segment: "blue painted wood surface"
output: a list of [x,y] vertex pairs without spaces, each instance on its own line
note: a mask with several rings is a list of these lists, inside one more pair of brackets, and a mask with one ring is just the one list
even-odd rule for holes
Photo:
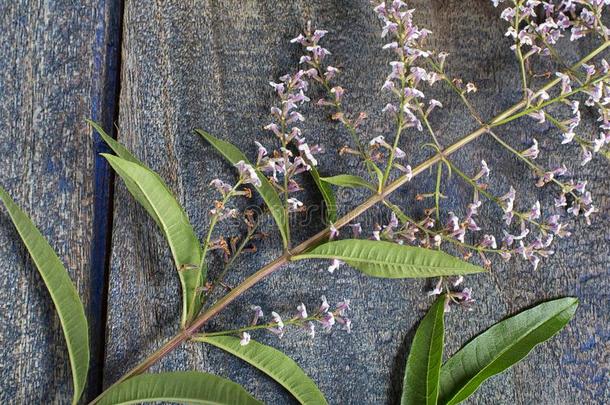
[[[118,74],[121,2],[116,0],[74,2],[54,1],[42,2],[23,0],[0,3],[0,67],[0,126],[0,182],[30,215],[56,249],[69,271],[87,308],[92,356],[87,393],[90,397],[101,388],[105,330],[106,275],[111,217],[111,177],[107,165],[96,153],[107,150],[85,122],[88,117],[111,127],[117,112]],[[63,336],[48,293],[4,212],[0,216],[0,266],[2,270],[0,339],[3,348],[0,360],[0,403],[68,403],[72,395],[71,378]]]

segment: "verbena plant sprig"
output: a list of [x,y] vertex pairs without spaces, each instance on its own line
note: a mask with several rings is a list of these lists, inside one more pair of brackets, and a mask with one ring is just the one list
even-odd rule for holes
[[[317,310],[301,302],[293,316],[274,312],[265,319],[266,308],[254,305],[250,324],[224,331],[202,331],[207,321],[265,277],[295,260],[326,259],[331,273],[346,264],[370,276],[388,278],[439,277],[435,287],[429,294],[439,296],[417,331],[407,365],[403,403],[454,404],[470,396],[484,380],[518,362],[537,344],[557,333],[575,313],[576,300],[568,298],[548,302],[495,325],[442,364],[443,314],[454,304],[469,306],[473,301],[470,289],[461,287],[464,275],[486,271],[495,255],[507,261],[520,256],[537,268],[541,259],[552,254],[553,239],[570,236],[567,217],[582,217],[588,222],[596,210],[586,182],[571,175],[597,153],[609,157],[610,131],[610,67],[602,56],[610,44],[602,13],[608,1],[510,1],[500,16],[509,23],[506,35],[514,41],[511,47],[519,64],[522,100],[486,122],[467,97],[478,88],[448,74],[447,54],[427,47],[430,30],[417,28],[404,1],[374,2],[373,9],[382,22],[383,47],[391,55],[390,70],[381,87],[393,100],[378,110],[394,121],[394,133],[370,138],[365,131],[368,113],[347,111],[344,102],[349,93],[335,82],[341,71],[328,63],[329,51],[320,44],[327,32],[308,27],[291,42],[302,45],[301,69],[270,83],[278,97],[266,127],[277,141],[274,147],[256,142],[256,160],[250,161],[239,148],[202,130],[197,130],[238,172],[237,180],[213,179],[209,183],[219,194],[211,206],[209,226],[202,241],[196,234],[187,215],[162,179],[95,123],[91,122],[116,155],[104,155],[131,193],[156,222],[168,241],[182,287],[181,331],[92,402],[105,404],[160,400],[209,403],[258,403],[241,387],[226,379],[200,372],[143,374],[148,368],[187,340],[213,345],[248,362],[280,383],[301,403],[316,404],[327,402],[311,379],[286,355],[251,338],[255,332],[265,330],[282,337],[287,327],[298,327],[314,338],[317,327],[329,331],[338,326],[350,333],[349,299],[331,306],[324,296]],[[39,231],[1,188],[0,196],[47,286],[60,316],[73,372],[75,404],[83,392],[89,361],[87,325],[82,305],[64,267]],[[515,189],[495,190],[489,185],[490,165],[484,160],[474,175],[460,168],[450,156],[484,135],[494,140],[498,147],[517,157],[533,175],[532,185],[555,193],[554,206],[544,208],[539,201],[527,203],[518,200]],[[326,95],[314,103],[329,110],[350,135],[352,143],[339,150],[344,159],[359,159],[368,174],[366,178],[347,173],[323,178],[316,168],[321,146],[308,143],[300,124],[305,118],[298,108],[310,100],[308,90],[317,85]],[[502,126],[519,119],[531,119],[557,127],[556,142],[581,149],[578,162],[548,168],[538,163],[539,142],[532,138],[529,148],[521,151],[501,135]],[[266,236],[257,227],[262,215],[270,215],[277,225],[284,253],[211,303],[212,292],[225,288],[224,279],[240,254],[256,250],[256,241]],[[425,98],[429,86],[447,86],[462,101],[479,128],[447,146],[432,122],[436,110],[444,107],[441,101]],[[292,241],[289,218],[306,210],[298,196],[304,176],[311,176],[325,202],[328,227],[296,246]],[[393,192],[431,168],[436,188],[422,191],[415,197],[429,206],[419,218],[391,200]],[[460,215],[443,211],[443,187],[448,176],[458,176],[474,196]],[[562,41],[578,41],[587,36],[596,38],[600,44],[578,62],[568,66],[555,46]],[[339,218],[333,187],[363,188],[372,191],[369,198]],[[506,224],[502,236],[482,231],[477,217],[483,203],[495,206]],[[417,142],[433,151],[433,156],[413,166],[402,147],[407,133],[417,133]],[[388,208],[390,221],[365,230],[356,218],[379,203]],[[230,218],[239,220],[246,232],[230,238],[218,235],[217,224]],[[590,136],[579,131],[582,108],[597,111],[596,132]],[[261,195],[268,211],[236,209],[238,200],[252,198],[253,189]],[[215,278],[208,277],[208,259],[212,251],[219,252],[226,262]],[[548,67],[542,74],[534,72],[541,64]]]

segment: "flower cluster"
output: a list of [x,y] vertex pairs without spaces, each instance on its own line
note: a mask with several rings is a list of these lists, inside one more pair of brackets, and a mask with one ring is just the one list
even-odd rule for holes
[[[604,5],[610,4],[603,0],[581,0],[577,1],[567,0],[556,2],[533,0],[511,0],[511,5],[502,11],[501,18],[511,23],[505,35],[513,39],[515,43],[510,48],[523,54],[523,61],[534,55],[547,55],[551,53],[550,46],[556,44],[559,39],[568,34],[570,41],[578,40],[593,32],[605,38],[610,32],[604,25],[601,17]],[[496,7],[505,0],[492,0]],[[541,15],[537,14],[537,10],[541,10]]]
[[[382,22],[381,36],[387,40],[383,48],[392,52],[391,69],[381,88],[394,98],[382,110],[396,122],[396,133],[392,139],[385,133],[361,143],[357,131],[368,114],[348,115],[343,109],[345,89],[333,83],[340,71],[328,63],[330,52],[320,44],[328,31],[311,28],[311,24],[291,42],[300,44],[306,50],[299,62],[304,68],[293,75],[282,76],[279,83],[271,83],[282,104],[271,109],[273,120],[266,128],[274,133],[281,143],[280,149],[270,153],[259,142],[256,168],[239,167],[242,183],[254,182],[258,171],[265,173],[275,187],[286,195],[286,205],[289,211],[297,211],[303,208],[301,201],[287,194],[301,189],[294,176],[317,166],[316,154],[322,149],[307,144],[298,126],[304,119],[298,108],[309,99],[306,94],[310,82],[321,86],[327,92],[316,104],[334,109],[333,118],[343,123],[353,137],[356,148],[344,147],[341,153],[357,154],[365,160],[371,178],[379,180],[379,191],[386,185],[391,169],[400,169],[406,181],[411,179],[413,172],[410,166],[397,163],[407,155],[400,145],[400,135],[406,132],[429,132],[433,142],[428,144],[437,152],[438,177],[435,192],[416,194],[418,202],[434,198],[435,206],[424,209],[423,215],[415,220],[387,200],[382,201],[392,211],[386,223],[374,225],[368,238],[442,250],[449,245],[467,260],[474,258],[485,266],[491,266],[490,256],[497,255],[506,261],[520,256],[536,269],[541,259],[553,254],[552,241],[571,235],[565,220],[566,216],[583,216],[587,222],[596,210],[585,182],[572,178],[570,164],[562,164],[548,169],[538,164],[545,142],[532,138],[526,148],[519,150],[511,146],[495,133],[496,127],[521,117],[530,117],[539,123],[551,123],[560,130],[562,145],[577,144],[582,150],[579,166],[588,163],[595,152],[607,154],[610,143],[610,112],[607,107],[610,102],[609,66],[605,60],[590,60],[578,69],[561,70],[546,76],[554,78],[553,84],[536,91],[531,90],[529,59],[535,55],[555,57],[554,44],[567,33],[573,41],[593,32],[605,37],[609,34],[600,17],[605,1],[562,1],[556,4],[531,0],[513,0],[500,16],[511,23],[506,35],[514,40],[512,48],[520,62],[524,89],[523,107],[505,118],[505,122],[484,123],[468,99],[469,94],[477,91],[476,84],[449,77],[445,70],[447,54],[429,49],[425,43],[432,32],[415,24],[412,10],[401,0],[374,2],[374,10]],[[546,208],[537,201],[530,203],[518,201],[515,188],[511,187],[496,194],[489,182],[491,167],[484,159],[473,176],[463,172],[446,155],[430,121],[431,112],[444,106],[437,99],[426,100],[424,84],[431,86],[441,81],[458,94],[470,113],[505,150],[519,158],[535,176],[535,187],[558,187],[554,206]],[[462,209],[455,209],[446,213],[441,210],[443,171],[446,166],[445,173],[455,173],[474,190],[473,199]],[[285,325],[293,321],[313,330],[314,321],[320,322],[325,330],[344,317],[321,309],[310,319],[302,303],[297,318],[284,322],[276,312],[272,314],[272,325],[266,328],[281,336]],[[495,204],[505,225],[500,236],[481,229],[479,213],[485,203]],[[596,108],[599,114],[599,133],[592,139],[579,135],[582,108]],[[448,301],[466,304],[473,303],[470,290],[453,291],[461,282],[460,278],[444,288]],[[363,237],[360,223],[351,223],[353,238]],[[332,273],[344,263],[335,258],[327,268]],[[330,240],[337,238],[340,232],[330,224]],[[385,163],[385,174],[380,168]]]
[[357,132],[364,121],[367,117],[367,113],[361,112],[353,116],[344,111],[343,103],[346,93],[346,89],[332,82],[341,71],[337,68],[325,62],[326,56],[331,55],[330,51],[319,44],[320,40],[327,34],[327,30],[312,29],[311,22],[308,22],[304,33],[300,34],[290,42],[299,44],[304,48],[305,53],[300,59],[299,64],[307,66],[306,74],[312,81],[318,84],[325,90],[326,94],[315,103],[319,106],[330,107],[335,110],[331,118],[342,123],[348,130],[354,143],[356,149],[346,146],[340,150],[340,154],[351,154],[359,156],[367,161],[368,157],[358,136]]
[[238,181],[234,186],[219,179],[215,179],[210,182],[210,186],[214,187],[218,192],[222,198],[214,201],[214,207],[210,210],[210,214],[214,218],[214,222],[224,220],[228,218],[236,218],[239,213],[236,208],[228,208],[227,204],[232,198],[240,196],[251,198],[252,194],[249,188],[240,189],[241,185],[249,184],[260,185],[260,181],[254,168],[250,165],[240,161],[234,166],[238,169],[240,176]]
[[475,301],[472,297],[472,290],[466,287],[458,291],[459,286],[463,283],[464,279],[462,276],[445,279],[440,277],[433,290],[429,291],[426,295],[431,296],[435,296],[445,294],[444,312],[450,312],[451,308],[451,304],[455,304],[467,309],[468,311],[472,310],[471,306]]
[[[392,93],[399,99],[399,104],[389,103],[384,107],[382,111],[396,116],[399,122],[399,130],[414,127],[419,131],[423,131],[423,125],[418,115],[424,115],[423,108],[425,95],[419,87],[422,82],[427,82],[431,85],[440,79],[439,73],[426,71],[423,67],[416,65],[420,60],[428,58],[432,53],[424,47],[424,41],[432,31],[418,28],[413,21],[413,10],[408,9],[404,2],[398,0],[390,2],[383,2],[376,5],[374,9],[384,25],[382,31],[382,37],[389,37],[390,41],[383,46],[384,49],[390,49],[397,55],[397,60],[390,61],[391,71],[381,88]],[[427,115],[436,107],[442,107],[441,103],[436,100],[430,100],[428,104]]]
[[335,325],[341,325],[343,330],[351,333],[351,320],[347,316],[347,312],[350,308],[350,300],[346,299],[338,303],[333,311],[330,311],[330,305],[325,296],[321,296],[321,306],[312,314],[309,314],[305,305],[301,302],[296,308],[296,313],[292,318],[285,320],[276,312],[271,312],[271,320],[266,323],[258,324],[265,317],[261,307],[256,305],[251,306],[253,317],[249,327],[240,329],[241,345],[247,345],[251,339],[251,335],[249,331],[260,329],[265,329],[274,334],[280,338],[284,336],[287,326],[295,326],[306,331],[311,338],[315,337],[316,324],[319,324],[325,332],[330,332]]
[[[252,198],[252,192],[249,188],[241,186],[248,184],[260,185],[260,179],[255,169],[250,165],[240,160],[235,166],[239,170],[240,177],[235,185],[229,184],[219,179],[215,179],[210,182],[210,186],[214,187],[221,196],[221,200],[215,200],[213,208],[209,212],[211,219],[205,246],[205,250],[218,250],[222,252],[227,261],[231,255],[237,255],[243,252],[252,252],[256,251],[255,245],[248,244],[254,239],[265,237],[260,233],[255,233],[258,226],[254,211],[250,209],[246,209],[243,213],[235,208],[230,208],[227,206],[230,201],[236,197]],[[247,233],[245,237],[238,246],[241,236],[226,237],[222,236],[215,239],[211,239],[216,225],[218,222],[229,219],[236,219],[241,217],[240,221],[247,226]],[[212,289],[211,285],[207,285],[202,289],[208,293]]]
[[[265,126],[266,130],[273,132],[280,142],[280,148],[269,153],[267,149],[260,143],[256,142],[258,150],[257,155],[257,169],[266,174],[273,185],[285,195],[302,189],[294,176],[312,169],[310,168],[318,164],[315,154],[323,151],[319,145],[310,146],[302,135],[302,131],[297,125],[305,119],[298,109],[300,105],[311,100],[305,94],[308,88],[307,72],[300,70],[294,74],[281,76],[279,83],[270,82],[280,100],[280,105],[271,107],[271,115],[274,121]],[[303,209],[303,204],[297,198],[287,198],[286,203],[289,211],[297,211]]]

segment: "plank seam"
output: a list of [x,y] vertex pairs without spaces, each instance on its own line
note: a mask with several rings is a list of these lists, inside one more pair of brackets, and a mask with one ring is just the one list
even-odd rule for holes
[[[111,242],[113,217],[114,176],[107,162],[100,154],[111,152],[99,134],[91,129],[94,156],[94,202],[93,225],[90,261],[90,303],[88,309],[91,339],[91,363],[85,397],[89,401],[101,393],[103,386],[109,271],[112,246]],[[99,123],[114,139],[118,136],[114,123],[118,121],[119,110],[122,34],[122,25],[124,4],[123,0],[108,0],[99,2],[96,12],[96,24],[95,41],[93,45],[93,64],[92,81],[94,85],[92,93],[90,118]]]

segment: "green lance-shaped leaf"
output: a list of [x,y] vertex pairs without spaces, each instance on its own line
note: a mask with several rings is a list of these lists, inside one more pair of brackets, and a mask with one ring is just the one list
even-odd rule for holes
[[68,273],[52,248],[29,218],[15,203],[4,189],[0,186],[0,198],[3,202],[17,230],[32,258],[49,292],[58,314],[67,345],[73,380],[74,389],[73,404],[77,403],[83,392],[87,377],[90,356],[89,347],[88,326],[83,305],[79,298],[77,291],[72,283]]
[[222,405],[261,405],[262,403],[254,398],[240,385],[227,379],[206,373],[194,371],[181,371],[139,375],[131,378],[109,389],[97,404],[104,405],[134,404],[148,402],[166,402],[190,404]]
[[343,174],[330,177],[321,178],[322,181],[331,184],[342,187],[353,188],[367,188],[373,191],[376,191],[376,187],[359,176]]
[[100,135],[106,144],[121,158],[140,165],[144,167],[147,167],[143,162],[138,159],[126,148],[117,141],[107,134],[101,126],[101,125],[91,120],[86,120]]
[[205,281],[206,275],[205,269],[201,270],[198,265],[202,262],[200,243],[185,212],[157,174],[144,166],[116,156],[107,154],[102,154],[114,169],[124,181],[128,189],[138,202],[145,208],[162,230],[168,242],[177,268],[183,291],[183,304],[182,325],[185,325],[197,315],[202,306],[200,288]]
[[444,311],[445,295],[440,295],[419,325],[412,343],[406,366],[401,405],[436,405],[439,393],[439,379],[442,362],[444,339]]
[[311,169],[309,171],[321,194],[325,202],[326,208],[326,218],[329,223],[331,223],[335,221],[337,217],[336,202],[335,196],[331,188],[328,183],[323,181],[315,167],[311,165]]
[[297,260],[313,258],[330,259],[337,259],[342,261],[370,276],[385,278],[415,278],[460,275],[486,271],[480,267],[461,260],[441,251],[409,246],[400,245],[393,242],[353,239],[347,239],[324,243],[305,253],[291,258]]
[[271,377],[289,391],[301,404],[316,405],[327,404],[326,400],[321,392],[316,385],[295,362],[280,351],[252,340],[245,346],[240,345],[240,339],[229,336],[205,337],[206,336],[195,339],[213,345],[238,357],[252,365]]
[[[201,307],[200,296],[198,288],[204,284],[207,276],[207,269],[205,261],[200,259],[197,263],[184,263],[176,261],[183,292],[183,307],[182,324],[185,325],[185,323],[198,313]],[[129,162],[139,165],[156,177],[157,181],[166,191],[171,196],[172,194],[169,188],[157,173],[153,171],[137,158],[126,148],[117,141],[108,135],[99,124],[87,119],[88,123],[99,133],[102,138],[115,153],[121,158]],[[145,209],[154,220],[160,228],[164,231],[164,225],[158,216],[155,209],[133,181],[130,181],[122,175],[128,189],[136,199]],[[202,254],[199,248],[199,242],[191,228],[192,235],[188,236],[197,243],[198,257]],[[186,251],[185,254],[178,254],[179,258],[187,255]],[[173,243],[168,239],[171,247]],[[190,286],[197,284],[194,288]],[[202,266],[201,270],[197,267]]]
[[[125,160],[139,165],[152,172],[167,191],[171,195],[171,191],[160,176],[149,168],[149,167],[133,155],[130,151],[117,141],[107,134],[99,124],[91,120],[86,121],[95,129],[110,148],[114,151],[116,155]],[[154,210],[145,199],[138,200],[140,203],[160,227],[162,226],[157,217]],[[133,194],[138,192],[137,188],[129,188],[130,184],[127,184],[129,191]]]
[[575,313],[578,303],[577,299],[569,297],[546,302],[529,309],[496,324],[467,344],[453,356],[441,367],[439,404],[456,404],[464,400],[474,393],[485,380],[507,369],[522,359],[537,345],[549,339],[558,332],[568,323]]
[[[288,219],[284,210],[283,204],[279,196],[274,188],[264,174],[255,169],[257,175],[261,182],[261,185],[255,187],[267,205],[278,226],[283,241],[284,247],[287,247],[289,238],[288,235]],[[232,144],[217,138],[206,132],[198,128],[196,132],[212,145],[221,155],[233,165],[241,161],[250,164],[246,156],[236,147]]]

